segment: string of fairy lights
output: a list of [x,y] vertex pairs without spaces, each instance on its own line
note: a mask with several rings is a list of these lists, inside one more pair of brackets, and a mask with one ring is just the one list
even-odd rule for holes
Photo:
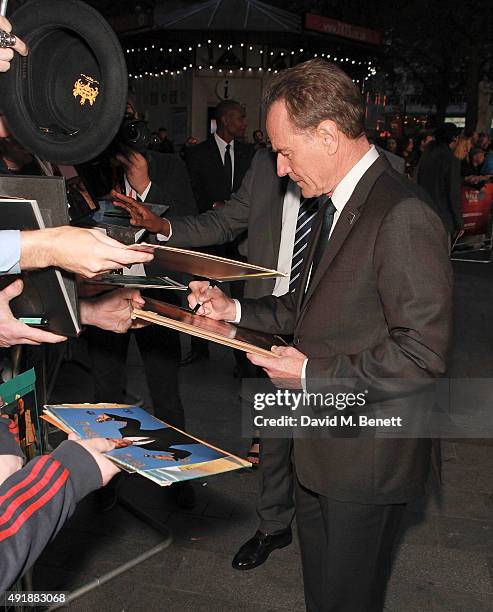
[[[235,45],[226,43],[215,43],[210,39],[205,43],[198,43],[194,46],[186,45],[173,47],[166,45],[153,43],[145,46],[126,48],[126,54],[137,59],[152,55],[154,59],[172,60],[175,65],[178,59],[183,59],[178,67],[169,68],[163,67],[144,70],[134,69],[129,74],[130,79],[173,77],[179,76],[192,70],[197,70],[222,75],[230,75],[242,73],[247,75],[269,73],[277,74],[281,68],[274,65],[265,65],[274,60],[284,62],[302,56],[304,61],[312,58],[321,57],[344,66],[354,66],[366,71],[366,75],[352,80],[359,84],[363,84],[376,74],[376,69],[371,59],[366,61],[356,59],[343,55],[326,52],[313,52],[301,47],[297,50],[291,49],[267,50],[263,47],[255,44],[241,43]],[[240,65],[236,66],[218,65],[210,61],[211,55],[215,52],[229,52],[227,51],[239,50],[242,54],[257,52],[265,66],[253,65]],[[206,52],[209,56],[209,61],[200,61],[196,60],[198,54],[203,56]],[[193,55],[193,61],[184,59],[187,54]]]

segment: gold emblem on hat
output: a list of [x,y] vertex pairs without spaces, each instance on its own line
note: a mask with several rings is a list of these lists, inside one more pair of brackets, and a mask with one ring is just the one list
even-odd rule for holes
[[92,107],[99,93],[99,88],[95,85],[99,85],[99,82],[91,77],[83,74],[81,74],[79,80],[78,78],[74,84],[73,95],[77,99],[80,95],[80,105],[84,105],[86,101],[90,101],[89,102]]

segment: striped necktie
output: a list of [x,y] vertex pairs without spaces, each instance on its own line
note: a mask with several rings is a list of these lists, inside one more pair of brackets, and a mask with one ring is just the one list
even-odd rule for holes
[[296,228],[291,267],[291,271],[289,285],[289,292],[295,293],[299,277],[303,268],[302,264],[305,254],[314,220],[318,209],[318,198],[309,198],[301,202],[299,210]]

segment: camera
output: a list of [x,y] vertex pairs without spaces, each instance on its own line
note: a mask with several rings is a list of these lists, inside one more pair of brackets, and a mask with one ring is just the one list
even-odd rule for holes
[[146,122],[140,119],[136,119],[132,113],[126,113],[114,142],[114,148],[125,153],[126,150],[130,149],[139,153],[144,154],[150,147],[153,143],[153,138],[150,130]]

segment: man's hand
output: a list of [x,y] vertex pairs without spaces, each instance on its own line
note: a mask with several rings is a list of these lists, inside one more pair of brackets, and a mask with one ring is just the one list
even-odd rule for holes
[[162,219],[151,211],[149,208],[131,197],[121,194],[116,191],[112,190],[110,196],[115,206],[123,208],[128,211],[131,216],[130,223],[133,226],[141,227],[152,233],[159,233],[169,237],[170,229],[170,223],[166,219]]
[[117,333],[125,333],[131,328],[143,327],[144,323],[135,321],[131,317],[133,307],[141,307],[145,304],[145,300],[140,295],[139,291],[132,289],[117,289],[100,297],[80,300],[80,306],[81,322],[87,325],[91,325],[103,329]]
[[189,308],[194,309],[197,304],[202,304],[196,313],[216,320],[233,321],[236,319],[236,305],[233,299],[230,298],[217,287],[211,287],[208,281],[194,281],[189,284],[191,292],[188,297]]
[[148,164],[146,158],[140,153],[134,151],[130,151],[124,156],[121,152],[115,157],[121,164],[123,166],[126,178],[131,187],[141,196],[151,182],[148,171]]
[[96,462],[100,470],[103,486],[105,486],[120,470],[115,463],[105,457],[103,453],[109,452],[115,448],[115,443],[105,438],[80,439],[74,434],[69,434],[68,438],[73,441],[79,444],[89,452]]
[[0,291],[0,347],[8,347],[21,344],[38,345],[45,343],[58,343],[66,340],[66,338],[43,330],[31,327],[21,322],[14,317],[9,306],[10,301],[21,294],[23,289],[23,284],[22,280],[18,279]]
[[[13,48],[0,49],[0,72],[4,72],[8,71],[10,67],[10,63],[14,56],[14,51],[16,51],[21,55],[26,56],[28,53],[27,47],[23,41],[16,36],[16,43]],[[9,21],[4,17],[0,15],[0,29],[8,33],[11,33],[12,27]]]
[[277,346],[273,346],[271,350],[276,355],[271,358],[249,353],[246,355],[252,364],[262,367],[272,381],[275,386],[285,389],[302,389],[302,372],[303,364],[307,356],[302,353],[293,347]]
[[97,275],[137,263],[147,263],[153,260],[153,254],[146,252],[132,249],[95,229],[85,229],[66,226],[34,231],[21,232],[21,258],[20,263],[21,269],[34,269],[53,266],[91,278]]

